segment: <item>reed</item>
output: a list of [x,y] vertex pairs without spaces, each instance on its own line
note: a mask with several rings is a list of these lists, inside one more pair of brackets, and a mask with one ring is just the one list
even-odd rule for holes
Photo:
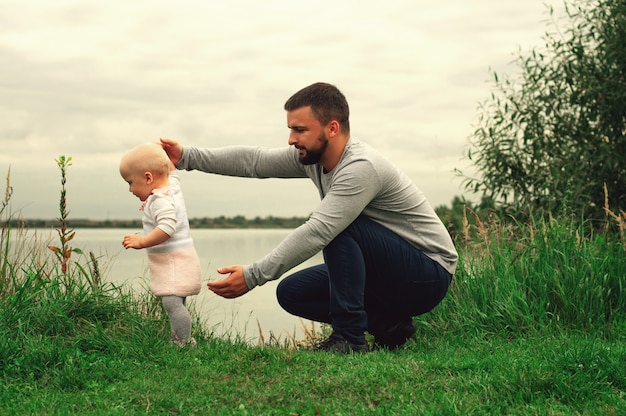
[[[563,216],[526,224],[495,221],[488,227],[477,218],[476,229],[464,230],[465,243],[460,246],[460,262],[447,298],[432,313],[418,319],[423,326],[436,330],[443,328],[457,332],[471,331],[482,334],[507,334],[516,335],[540,332],[555,328],[614,333],[622,328],[626,307],[626,269],[625,242],[623,233],[598,232],[587,223]],[[612,220],[621,228],[623,223],[618,215],[607,215],[607,220]]]
[[613,212],[609,205],[609,200],[607,187],[605,182],[604,187],[604,211],[606,216],[605,225],[605,231],[609,232],[611,224],[615,225],[619,231],[620,237],[626,245],[626,211],[620,209],[617,214]]

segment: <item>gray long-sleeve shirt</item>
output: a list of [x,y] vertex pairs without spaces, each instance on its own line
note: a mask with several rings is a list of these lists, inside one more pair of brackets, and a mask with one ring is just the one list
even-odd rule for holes
[[184,147],[181,160],[177,165],[177,169],[196,170],[230,176],[258,178],[310,178],[318,189],[322,201],[305,223],[291,232],[281,243],[262,259],[244,267],[245,282],[250,289],[280,277],[287,271],[318,253],[361,214],[365,215],[396,233],[453,274],[456,268],[458,256],[448,231],[422,193],[407,176],[370,146],[351,138],[348,142],[339,162],[332,171],[325,173],[321,165],[304,165],[299,162],[298,151],[293,147],[267,149],[250,146],[232,146],[208,149]]

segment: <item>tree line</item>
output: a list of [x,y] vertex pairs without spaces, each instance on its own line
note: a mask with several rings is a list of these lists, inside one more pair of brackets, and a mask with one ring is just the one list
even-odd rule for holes
[[[267,229],[278,228],[295,228],[304,223],[308,219],[304,217],[274,217],[274,216],[247,218],[240,215],[230,217],[222,216],[211,218],[207,217],[199,218],[189,218],[190,228],[263,228]],[[67,225],[72,228],[142,228],[142,219],[120,220],[66,219]],[[0,223],[3,226],[35,228],[55,228],[59,226],[59,219],[32,219],[12,218],[7,221]]]

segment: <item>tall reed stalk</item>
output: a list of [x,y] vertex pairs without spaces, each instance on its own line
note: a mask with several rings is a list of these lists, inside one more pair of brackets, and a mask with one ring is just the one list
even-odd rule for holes
[[[7,288],[8,279],[7,278],[7,272],[10,265],[8,260],[9,258],[9,247],[10,215],[7,215],[5,222],[4,220],[0,232],[0,295],[4,294],[4,293]],[[10,200],[12,195],[13,189],[10,184],[10,166],[7,174],[4,198],[1,202],[0,215],[0,221],[4,217],[5,211],[9,206]]]
[[67,221],[69,214],[67,207],[66,189],[65,185],[67,180],[66,176],[67,170],[72,164],[72,158],[61,155],[56,161],[61,173],[61,185],[59,209],[61,215],[58,219],[60,222],[60,226],[57,230],[60,242],[60,246],[49,245],[48,248],[54,253],[60,264],[62,273],[67,276],[68,270],[68,265],[72,253],[82,254],[81,250],[77,248],[73,248],[68,244],[75,236],[75,231],[68,227]]

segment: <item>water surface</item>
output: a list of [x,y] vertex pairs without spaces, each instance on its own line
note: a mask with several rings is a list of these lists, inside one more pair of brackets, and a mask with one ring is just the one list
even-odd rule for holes
[[[252,342],[258,341],[260,327],[264,338],[268,340],[271,333],[281,339],[293,337],[301,340],[304,335],[303,325],[310,329],[311,322],[303,321],[287,313],[279,306],[275,296],[275,291],[278,281],[273,281],[255,289],[236,299],[224,299],[210,292],[204,283],[200,294],[189,298],[192,306],[208,327],[220,335],[239,335]],[[192,229],[191,233],[203,270],[203,282],[224,278],[215,271],[219,267],[250,263],[261,258],[280,242],[292,230],[282,229]],[[139,232],[139,229],[81,229],[76,229],[76,235],[71,246],[82,249],[85,253],[92,252],[98,257],[103,281],[126,285],[137,292],[148,291],[149,277],[146,250],[125,250],[122,246],[122,239],[125,234]],[[322,262],[321,252],[291,271],[295,271]],[[53,244],[57,234],[52,232]]]

